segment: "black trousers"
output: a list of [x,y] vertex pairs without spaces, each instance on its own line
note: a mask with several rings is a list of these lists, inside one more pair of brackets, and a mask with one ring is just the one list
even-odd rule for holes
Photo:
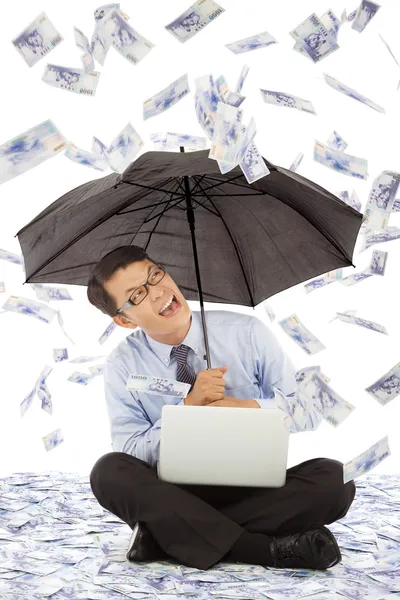
[[144,461],[122,452],[112,452],[99,457],[90,474],[91,488],[100,505],[118,517],[133,529],[137,520],[145,524],[159,546],[171,557],[181,564],[205,570],[221,560],[244,531],[278,536],[304,532],[318,525],[326,525],[344,517],[354,499],[356,488],[353,480],[343,484],[343,462],[326,458],[316,458],[306,461],[287,470],[286,485],[280,488],[265,488],[174,484],[159,480],[156,469]]

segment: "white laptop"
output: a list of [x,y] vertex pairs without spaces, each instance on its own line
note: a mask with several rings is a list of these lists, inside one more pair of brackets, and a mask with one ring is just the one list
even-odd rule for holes
[[289,431],[284,424],[284,412],[279,409],[261,409],[215,406],[187,406],[163,405],[162,414],[159,461],[157,465],[159,478],[170,483],[260,487],[283,487],[286,483]]

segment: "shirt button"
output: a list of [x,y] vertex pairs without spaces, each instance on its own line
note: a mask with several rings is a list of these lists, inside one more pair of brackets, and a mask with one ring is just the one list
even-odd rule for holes
[[168,363],[168,359],[164,359],[164,362],[167,363]]

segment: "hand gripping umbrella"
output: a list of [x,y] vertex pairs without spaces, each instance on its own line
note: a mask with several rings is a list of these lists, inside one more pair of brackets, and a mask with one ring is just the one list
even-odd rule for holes
[[27,283],[56,283],[86,285],[97,262],[106,254],[119,246],[137,245],[145,249],[155,262],[165,267],[176,282],[187,300],[199,300],[205,341],[207,368],[211,366],[203,301],[243,305],[253,307],[279,292],[329,271],[353,265],[352,255],[362,220],[360,213],[323,188],[302,176],[265,161],[271,174],[249,185],[239,166],[222,176],[215,160],[208,158],[209,149],[187,153],[149,151],[143,154],[121,174],[114,173],[79,186],[60,197],[17,233],[24,258]]

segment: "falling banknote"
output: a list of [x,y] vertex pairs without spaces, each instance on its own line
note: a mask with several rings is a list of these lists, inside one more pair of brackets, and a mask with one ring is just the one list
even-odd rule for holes
[[81,356],[74,359],[72,359],[68,362],[76,364],[81,364],[87,362],[91,362],[95,360],[97,360],[104,357],[104,355],[101,355],[97,356]]
[[326,83],[331,87],[337,91],[342,93],[364,104],[381,113],[385,113],[385,109],[366,97],[360,94],[353,89],[340,82],[334,78],[324,73],[323,75]]
[[220,95],[222,98],[224,103],[228,104],[235,107],[239,107],[245,99],[245,97],[239,93],[231,91],[223,75],[221,75],[215,82]]
[[215,122],[214,133],[211,143],[209,158],[233,164],[237,164],[236,158],[240,147],[243,134],[242,132],[241,121],[243,114],[242,110],[226,104],[220,101],[217,108],[217,117]]
[[304,285],[304,290],[305,288],[306,293],[309,293],[337,281],[341,280],[343,276],[343,269],[337,269],[337,270],[329,272],[317,278],[312,280]]
[[73,28],[75,42],[78,48],[79,48],[85,52],[90,52],[91,50],[89,41],[86,35],[80,29],[75,26]]
[[345,175],[346,175],[360,179],[367,179],[368,175],[368,160],[347,154],[329,147],[315,140],[314,153],[314,160],[325,166]]
[[313,371],[309,376],[305,378],[301,385],[302,397],[307,399],[313,409],[327,421],[332,426],[337,427],[355,410],[355,406],[344,399],[335,391],[331,388],[325,380],[323,375]]
[[95,65],[91,46],[87,37],[81,30],[74,26],[74,35],[76,46],[85,52],[81,57],[81,59],[85,73],[88,73],[94,71]]
[[387,435],[365,451],[353,459],[343,464],[343,478],[344,484],[365,474],[373,469],[391,454],[389,446],[388,437]]
[[154,48],[154,44],[145,38],[129,25],[118,10],[112,10],[107,14],[102,23],[102,33],[108,43],[132,64],[137,64]]
[[337,312],[335,317],[344,322],[345,322],[361,326],[366,328],[383,334],[388,335],[388,333],[385,327],[375,322],[367,320],[357,317],[354,315],[342,312]]
[[[323,44],[326,44],[325,37],[327,33],[322,31],[318,32],[316,31],[307,37],[307,42],[305,45],[302,40],[296,42],[293,49],[314,62],[318,62],[322,58],[329,55],[332,50],[332,42],[328,48]],[[337,43],[337,36],[341,23],[331,9],[329,9],[320,17],[319,21],[331,37],[331,41],[335,40]],[[339,49],[338,44],[334,49]],[[321,51],[321,41],[323,47]]]
[[94,31],[92,35],[91,42],[91,52],[93,57],[100,65],[104,66],[105,60],[110,47],[110,43],[106,37],[103,31],[102,27],[97,26]]
[[363,243],[360,249],[360,253],[364,251],[370,247],[375,244],[392,241],[400,238],[400,227],[391,226],[386,228],[386,230],[381,233],[376,233],[372,232],[365,235],[363,239]]
[[20,413],[22,418],[26,412],[30,407],[33,401],[34,395],[37,394],[42,401],[42,407],[48,414],[52,414],[52,409],[51,396],[49,392],[46,384],[46,380],[48,376],[52,371],[52,367],[46,365],[41,372],[31,392],[23,400],[20,405]]
[[237,84],[235,90],[235,92],[240,94],[242,90],[244,82],[247,76],[250,69],[248,65],[244,65],[239,76]]
[[113,141],[107,150],[107,158],[109,166],[116,172],[122,173],[134,159],[144,144],[144,141],[129,122]]
[[377,4],[371,0],[362,0],[352,24],[352,29],[358,32],[362,32],[368,24],[378,11],[381,6]]
[[66,148],[67,142],[60,132],[51,120],[47,120],[17,136],[0,146],[0,183],[3,183],[35,167],[50,158],[54,156]]
[[209,138],[212,139],[214,132],[218,103],[223,101],[222,100],[212,75],[206,75],[199,78],[195,79],[196,92],[195,93],[195,109],[198,120],[201,126]]
[[183,13],[172,22],[165,26],[165,29],[171,33],[177,40],[183,43],[195,36],[200,31],[224,12],[224,9],[212,0],[198,0]]
[[391,212],[392,212],[399,188],[400,178],[400,173],[391,171],[383,171],[373,182],[363,215],[363,227],[383,231],[387,228]]
[[93,378],[96,376],[103,375],[104,371],[104,364],[99,364],[101,365],[96,365],[88,368],[91,373]]
[[289,33],[293,38],[302,45],[307,53],[312,58],[313,62],[317,62],[339,48],[335,36],[328,31],[315,13],[313,13],[292,31]]
[[331,35],[336,39],[341,26],[341,22],[339,18],[335,15],[331,9],[328,9],[320,18],[321,22]]
[[22,256],[14,253],[12,253],[6,250],[0,249],[0,260],[6,260],[6,261],[14,264],[21,265],[23,264],[23,261]]
[[100,337],[98,341],[101,345],[105,343],[109,338],[113,331],[116,329],[117,325],[115,324],[113,320],[112,320],[110,324],[108,325],[106,329]]
[[45,448],[47,452],[53,449],[59,445],[64,441],[63,435],[61,430],[60,428],[56,430],[45,436],[42,437],[43,442],[45,446]]
[[42,284],[32,284],[32,288],[33,288],[36,294],[38,299],[47,302],[54,300],[73,300],[69,292],[66,287],[45,286]]
[[383,406],[387,404],[400,394],[400,361],[389,371],[364,390],[371,395],[375,399]]
[[327,145],[332,148],[339,151],[344,151],[348,145],[346,141],[339,135],[337,131],[333,131],[333,132],[327,142]]
[[100,157],[106,162],[108,163],[108,149],[106,145],[93,135],[92,142],[92,153]]
[[372,276],[371,274],[366,273],[362,271],[346,277],[342,279],[340,283],[347,287],[354,285]]
[[392,51],[390,46],[389,45],[383,38],[380,34],[378,34],[381,40],[394,60],[398,67],[400,67],[400,64],[396,57]]
[[248,183],[250,184],[264,177],[271,173],[267,166],[261,154],[256,145],[252,142],[247,148],[246,153],[244,157],[239,164],[245,176]]
[[301,162],[304,157],[304,153],[299,152],[293,162],[289,168],[290,171],[295,172],[296,172]]
[[81,95],[88,96],[94,96],[97,88],[98,81],[101,73],[97,71],[86,73],[84,69],[78,69],[60,66],[60,65],[47,64],[43,75],[42,80],[49,85],[54,87]]
[[64,156],[72,161],[85,166],[90,167],[96,170],[103,171],[108,169],[108,164],[103,157],[97,155],[79,148],[73,144],[69,143],[64,154]]
[[94,11],[95,24],[95,28],[92,35],[90,48],[93,56],[99,63],[99,64],[103,66],[110,46],[110,41],[104,30],[104,22],[107,16],[115,9],[117,9],[122,18],[128,22],[129,18],[120,8],[120,3],[113,3],[111,4],[103,5]]
[[46,323],[50,324],[57,313],[57,311],[45,304],[37,301],[22,297],[10,296],[1,308],[9,311],[34,317]]
[[67,360],[68,360],[68,349],[66,348],[54,348],[53,351],[53,358],[54,362],[61,362]]
[[291,396],[285,396],[278,388],[274,388],[274,397],[277,407],[284,411],[286,414],[284,421],[285,426],[293,433],[303,431],[315,430],[322,420],[322,417],[317,415],[314,410],[307,405],[307,403],[302,400],[297,393]]
[[126,390],[144,392],[159,395],[170,395],[176,397],[186,397],[191,387],[190,384],[170,379],[156,377],[145,375],[133,374],[135,375],[131,375],[126,385]]
[[286,396],[278,389],[274,387],[275,400],[278,407],[286,412],[285,423],[292,433],[302,431],[306,431],[315,430],[323,418],[322,414],[314,409],[305,392],[307,383],[312,376],[314,372],[318,372],[327,384],[330,379],[321,373],[319,365],[318,366],[306,367],[296,372],[295,376],[297,384],[297,388],[293,394]]
[[368,266],[365,271],[368,274],[384,276],[385,273],[388,254],[388,252],[377,250],[373,250],[370,262]]
[[292,314],[292,315],[278,322],[287,335],[289,335],[307,354],[312,355],[326,348],[323,343],[306,328],[303,323],[301,323],[296,314]]
[[261,48],[266,47],[272,44],[276,44],[277,42],[274,37],[267,32],[262,32],[262,33],[227,44],[224,46],[226,47],[235,54],[247,52]]
[[144,120],[159,114],[165,111],[176,104],[180,99],[187,95],[190,91],[188,83],[188,76],[185,74],[173,82],[163,90],[143,102],[143,116]]
[[150,138],[157,150],[162,151],[180,151],[180,146],[184,147],[185,152],[195,151],[205,149],[207,146],[207,139],[203,137],[186,134],[180,134],[169,132],[164,133],[158,133],[150,134]]
[[89,374],[77,371],[75,371],[68,377],[68,381],[69,381],[83,385],[87,385],[92,378],[93,378],[93,374]]
[[44,12],[43,12],[15,38],[12,42],[30,68],[39,61],[46,55],[63,41],[63,38],[55,28]]
[[316,115],[315,109],[310,101],[291,95],[280,92],[268,90],[260,89],[262,97],[264,102],[278,106],[288,107],[297,109],[301,111]]

